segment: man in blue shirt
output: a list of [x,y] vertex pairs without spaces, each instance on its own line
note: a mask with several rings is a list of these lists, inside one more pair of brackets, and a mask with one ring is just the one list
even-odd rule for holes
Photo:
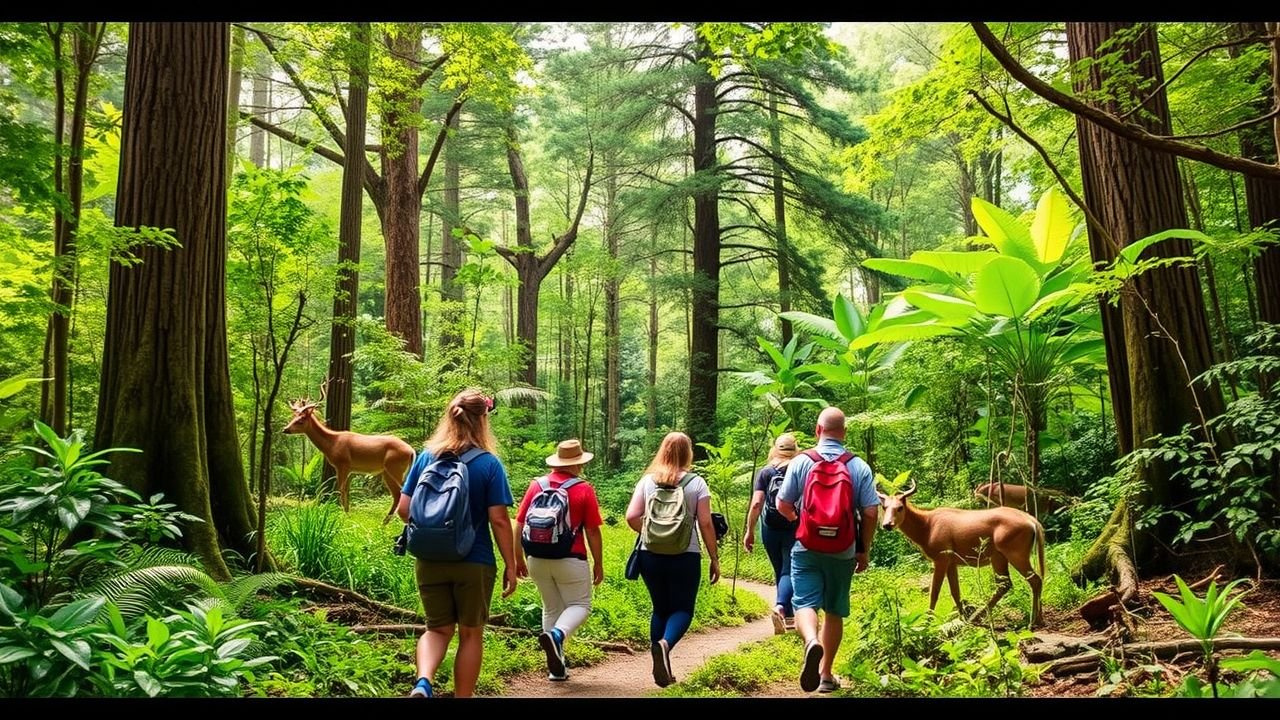
[[[854,457],[846,463],[854,487],[852,496],[856,507],[849,509],[859,521],[857,532],[861,542],[854,541],[844,550],[831,553],[812,551],[797,542],[792,549],[791,576],[794,594],[793,599],[797,629],[805,640],[805,659],[800,681],[803,691],[832,692],[840,687],[831,669],[843,635],[843,620],[850,612],[849,598],[852,574],[865,571],[877,521],[879,504],[871,469],[862,459]],[[791,461],[778,496],[778,509],[783,516],[795,521],[803,511],[802,500],[808,476],[816,462],[802,452]],[[838,408],[828,407],[820,414],[815,432],[818,439],[816,450],[826,460],[835,460],[845,453],[846,417]],[[817,611],[820,607],[827,616],[818,642]]]

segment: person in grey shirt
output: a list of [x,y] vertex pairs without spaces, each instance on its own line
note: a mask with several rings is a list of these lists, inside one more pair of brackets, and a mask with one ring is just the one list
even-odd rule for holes
[[[877,522],[879,504],[870,467],[861,458],[851,457],[846,464],[853,485],[854,517],[860,519],[856,538],[845,550],[829,553],[809,550],[798,540],[792,550],[791,574],[796,625],[805,642],[804,662],[800,681],[803,691],[832,692],[840,687],[831,669],[843,635],[843,620],[850,612],[849,598],[852,575],[866,569]],[[808,475],[816,463],[807,453],[800,453],[788,465],[784,483],[778,494],[778,510],[789,519],[797,519],[803,512],[802,500]],[[816,453],[828,461],[837,459],[845,454],[846,417],[838,408],[828,407],[820,414],[815,432],[818,439]],[[822,638],[818,640],[817,609],[822,609],[828,617],[822,628]]]

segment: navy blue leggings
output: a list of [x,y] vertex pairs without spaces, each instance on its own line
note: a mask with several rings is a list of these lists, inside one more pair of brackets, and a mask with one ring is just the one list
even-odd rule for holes
[[663,555],[641,550],[639,560],[640,573],[650,595],[653,605],[650,627],[651,644],[665,638],[669,647],[674,647],[690,627],[695,607],[701,572],[701,553],[687,552],[676,555]]
[[771,563],[776,581],[776,604],[783,606],[784,617],[793,617],[792,603],[793,589],[791,578],[791,554],[795,539],[795,529],[774,529],[762,524],[762,541]]

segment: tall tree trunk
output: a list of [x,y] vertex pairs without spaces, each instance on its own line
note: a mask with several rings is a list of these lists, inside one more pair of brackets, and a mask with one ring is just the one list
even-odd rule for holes
[[[58,394],[62,393],[65,405],[65,378],[58,378],[55,344],[59,326],[66,327],[66,311],[58,300],[63,297],[67,283],[63,257],[64,251],[65,227],[68,221],[62,203],[54,205],[54,268],[51,300],[56,304],[47,322],[42,364],[43,376],[53,380],[42,384],[41,397],[41,419],[60,435],[65,435],[64,413],[56,410]],[[54,126],[53,185],[55,194],[61,199],[65,191],[66,176],[64,169],[66,123],[65,119],[66,107],[65,60],[63,49],[64,27],[62,23],[50,24],[48,31],[54,62]]]
[[[699,190],[694,193],[693,277],[692,296],[692,327],[687,431],[695,443],[717,444],[718,352],[720,250],[720,227],[718,211],[718,188],[716,178],[716,156],[717,82],[703,69],[699,69],[700,76],[694,87],[694,173],[703,175]],[[713,54],[708,44],[700,38],[695,55],[701,64]],[[705,453],[699,448],[695,454],[701,458]]]
[[237,138],[240,115],[240,100],[245,50],[245,32],[243,27],[235,26],[232,30],[232,39],[227,116],[228,129],[227,134],[227,180],[229,184],[235,171],[237,150]]
[[[785,313],[791,311],[791,287],[789,267],[790,253],[786,227],[785,200],[782,167],[778,159],[782,157],[781,130],[776,96],[770,95],[770,138],[771,150],[774,157],[772,185],[777,256],[780,312]],[[782,342],[785,347],[791,340],[793,331],[791,322],[784,319],[781,323]]]
[[143,452],[112,455],[111,473],[144,496],[161,491],[180,509],[203,520],[184,527],[184,540],[214,578],[229,579],[230,573],[220,550],[224,547],[251,557],[256,523],[240,457],[228,365],[225,316],[226,121],[229,32],[227,23],[130,23],[116,217],[116,226],[173,228],[182,247],[170,250],[149,247],[137,252],[143,262],[133,267],[111,264],[102,376],[95,447],[133,447]]
[[444,145],[445,175],[443,191],[443,199],[441,243],[441,297],[446,303],[446,309],[442,314],[441,350],[451,357],[461,348],[463,339],[458,327],[465,298],[463,287],[454,279],[463,262],[461,241],[452,234],[460,221],[460,159],[459,114],[455,114],[448,124],[448,137]]
[[[267,121],[271,121],[269,77],[271,70],[271,59],[266,53],[260,53],[255,64],[252,87],[252,94],[253,112]],[[256,167],[261,168],[266,166],[266,134],[263,129],[254,124],[250,126],[250,150],[249,154],[250,162]]]
[[658,318],[657,271],[657,245],[658,227],[655,223],[652,231],[649,276],[649,290],[648,357],[647,391],[648,399],[648,432],[651,437],[656,430],[657,380],[657,362],[659,335]]
[[[1212,361],[1208,325],[1198,277],[1193,267],[1152,270],[1136,279],[1122,296],[1119,319],[1104,306],[1104,325],[1118,434],[1124,453],[1156,434],[1172,435],[1222,411],[1222,403],[1216,387],[1205,392],[1198,384],[1188,391],[1189,380],[1207,370]],[[1103,227],[1089,228],[1094,261],[1109,261],[1115,254],[1102,238],[1106,234],[1120,247],[1153,233],[1187,225],[1176,157],[1152,151],[1078,119],[1085,200]],[[1157,547],[1166,546],[1176,529],[1163,523],[1153,531],[1165,543],[1154,543],[1148,534],[1132,532],[1133,508],[1123,501],[1083,562],[1084,574],[1095,577],[1110,569],[1117,575],[1126,600],[1136,592],[1136,561],[1158,558]],[[1164,81],[1155,29],[1147,24],[1123,48],[1123,61],[1132,63],[1137,78],[1157,88]],[[1094,57],[1117,32],[1132,30],[1132,23],[1067,23],[1067,39],[1071,62]],[[1139,470],[1141,504],[1175,505],[1187,499],[1185,491],[1170,480],[1171,467],[1152,462]],[[1118,88],[1102,64],[1092,64],[1074,80],[1077,93],[1095,92],[1104,86],[1125,94],[1120,100],[1106,100],[1099,105],[1114,112],[1126,109],[1136,97],[1145,97],[1149,89]],[[1164,90],[1152,94],[1143,113],[1132,116],[1157,134],[1171,134],[1167,101]],[[1148,254],[1167,256],[1190,256],[1190,242],[1174,239],[1156,246]]]
[[[327,377],[329,384],[326,398],[325,421],[329,428],[340,431],[351,429],[354,372],[352,358],[355,347],[355,321],[357,313],[361,240],[363,188],[362,183],[365,161],[368,89],[368,67],[372,37],[370,23],[354,23],[351,32],[346,128],[345,160],[341,185],[338,268],[333,305],[329,359]],[[322,473],[323,488],[327,494],[335,490],[336,470],[326,461]]]
[[622,452],[618,434],[620,427],[620,306],[621,266],[618,262],[619,252],[617,194],[617,180],[614,167],[611,162],[607,169],[608,175],[606,183],[606,215],[604,231],[606,248],[610,261],[605,278],[605,357],[606,363],[605,394],[605,467],[611,470],[620,468]]
[[[385,320],[387,331],[405,341],[405,350],[422,358],[421,299],[418,266],[422,196],[418,189],[418,118],[421,100],[415,92],[409,91],[399,98],[400,102],[390,105],[382,114],[383,149],[381,155],[386,203],[382,226],[385,244]],[[409,25],[389,37],[387,43],[392,55],[409,69],[415,70],[421,49],[422,29],[416,25]]]
[[[1254,260],[1254,274],[1258,297],[1258,315],[1261,322],[1280,323],[1280,246],[1271,246]],[[1270,227],[1275,228],[1280,224],[1280,182],[1245,176],[1244,180],[1246,201],[1250,228]],[[1280,125],[1274,122],[1269,125],[1257,126],[1240,131],[1241,154],[1251,159],[1272,163],[1276,162],[1277,134],[1280,130]],[[1279,72],[1280,57],[1276,41],[1271,44],[1272,56],[1272,82],[1264,99],[1258,102],[1255,111],[1265,113],[1271,108],[1276,94],[1274,88],[1280,81]],[[1268,24],[1260,22],[1234,24],[1234,34],[1238,37],[1261,36],[1268,34]],[[1280,32],[1280,25],[1272,24],[1271,32]]]

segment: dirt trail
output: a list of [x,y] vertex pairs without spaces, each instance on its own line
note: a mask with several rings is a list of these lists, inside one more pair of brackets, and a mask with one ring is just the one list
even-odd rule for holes
[[[643,650],[633,655],[609,653],[603,662],[587,668],[570,668],[569,680],[562,682],[548,681],[545,672],[524,674],[510,679],[504,697],[643,697],[659,690],[653,680],[650,654]],[[677,681],[683,680],[693,671],[714,656],[732,651],[744,644],[765,639],[774,634],[771,622],[767,616],[735,627],[720,627],[686,634],[673,650],[671,656],[672,671]],[[738,579],[738,590],[756,593],[772,607],[775,596],[774,586]]]

